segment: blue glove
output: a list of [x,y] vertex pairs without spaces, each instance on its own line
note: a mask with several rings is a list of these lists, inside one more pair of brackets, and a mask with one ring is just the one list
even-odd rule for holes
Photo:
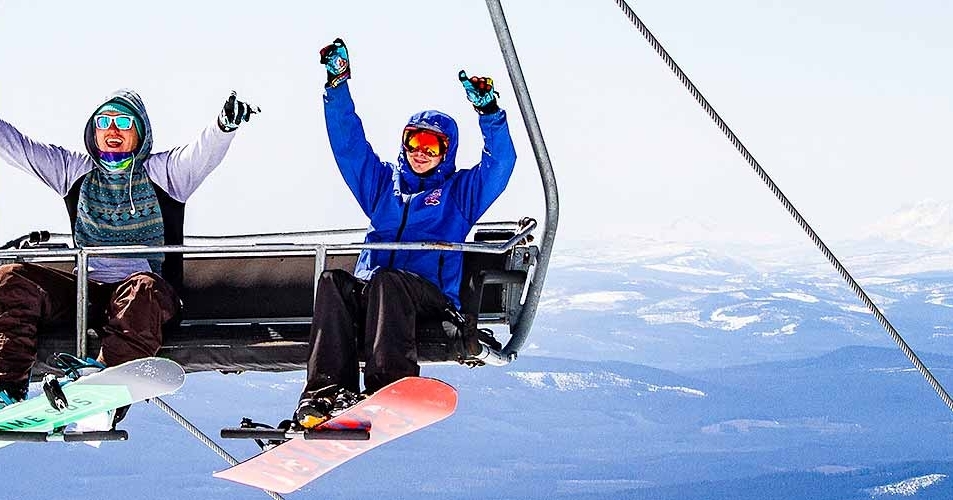
[[320,54],[320,62],[325,65],[327,72],[327,80],[326,87],[333,88],[350,78],[350,68],[349,59],[346,47],[342,39],[337,37],[333,43],[321,49]]
[[481,114],[491,114],[496,113],[499,109],[496,98],[500,95],[495,91],[492,78],[486,77],[467,77],[465,70],[460,70],[458,76],[466,92],[468,100],[472,103],[477,112]]
[[238,100],[236,91],[232,91],[230,95],[227,99],[219,116],[218,121],[219,128],[224,132],[232,132],[237,129],[242,122],[248,122],[252,114],[261,112],[259,107],[253,106],[248,103]]

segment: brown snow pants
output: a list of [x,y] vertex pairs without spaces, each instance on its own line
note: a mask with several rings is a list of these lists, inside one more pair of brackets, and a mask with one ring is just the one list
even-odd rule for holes
[[[14,263],[0,266],[0,381],[19,382],[29,377],[36,358],[38,335],[42,335],[43,329],[75,323],[77,278],[74,274],[30,263]],[[101,337],[100,361],[109,366],[144,357],[153,356],[162,345],[162,325],[178,314],[180,302],[172,286],[158,275],[146,272],[131,275],[121,282],[107,283],[88,280],[88,327],[98,330]]]

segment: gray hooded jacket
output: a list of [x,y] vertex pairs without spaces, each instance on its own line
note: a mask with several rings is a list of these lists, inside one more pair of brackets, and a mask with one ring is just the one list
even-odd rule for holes
[[[136,112],[142,121],[144,132],[137,151],[133,169],[142,169],[155,192],[162,214],[165,244],[181,244],[183,236],[184,204],[188,198],[215,167],[221,163],[235,134],[223,132],[214,120],[203,130],[197,140],[187,145],[152,154],[153,137],[151,125],[141,98],[132,90],[121,89],[108,96],[96,109],[111,101],[121,102]],[[23,134],[12,125],[0,118],[0,160],[35,176],[64,198],[75,235],[77,220],[77,208],[80,203],[82,181],[96,169],[104,170],[98,161],[99,152],[95,142],[95,127],[92,114],[87,121],[84,137],[88,153],[79,153],[54,145],[37,142]],[[90,279],[108,282],[121,281],[133,273],[152,270],[146,258],[102,258],[90,257]],[[163,275],[175,285],[181,282],[181,255],[171,255],[163,268]]]

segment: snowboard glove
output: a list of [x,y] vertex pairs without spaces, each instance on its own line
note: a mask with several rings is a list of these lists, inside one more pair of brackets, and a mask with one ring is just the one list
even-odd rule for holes
[[496,113],[499,109],[496,98],[500,95],[495,91],[492,78],[486,77],[467,77],[465,70],[460,70],[458,76],[466,92],[468,100],[472,103],[476,111],[482,115]]
[[256,113],[260,113],[260,108],[253,106],[248,103],[238,100],[236,91],[232,91],[230,95],[227,99],[219,116],[218,121],[219,128],[224,132],[232,132],[236,130],[242,122],[248,122],[252,114]]
[[336,38],[332,44],[326,46],[320,50],[320,62],[325,66],[327,73],[327,80],[326,87],[331,88],[336,87],[346,80],[350,78],[350,66],[348,54],[345,44],[341,38]]

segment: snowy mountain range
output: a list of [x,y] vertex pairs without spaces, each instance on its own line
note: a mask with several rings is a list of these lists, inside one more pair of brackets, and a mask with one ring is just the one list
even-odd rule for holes
[[900,241],[919,244],[924,246],[949,248],[953,247],[953,203],[930,199],[907,205],[890,216],[866,229],[863,233],[865,239],[879,239],[891,242]]
[[[674,369],[688,369],[812,356],[850,345],[893,346],[892,340],[829,262],[808,243],[803,248],[739,247],[667,242],[644,238],[622,238],[610,245],[567,245],[553,257],[531,345],[523,351],[530,354],[595,360],[616,359]],[[830,245],[841,261],[913,349],[953,354],[953,249],[909,241],[868,238]],[[927,227],[935,236],[931,241],[943,243],[944,230],[953,233],[953,221],[942,214],[953,213],[953,205],[923,202],[891,218],[908,226],[910,221],[921,221],[919,237],[927,242]],[[904,235],[897,225],[881,224],[882,230]]]

